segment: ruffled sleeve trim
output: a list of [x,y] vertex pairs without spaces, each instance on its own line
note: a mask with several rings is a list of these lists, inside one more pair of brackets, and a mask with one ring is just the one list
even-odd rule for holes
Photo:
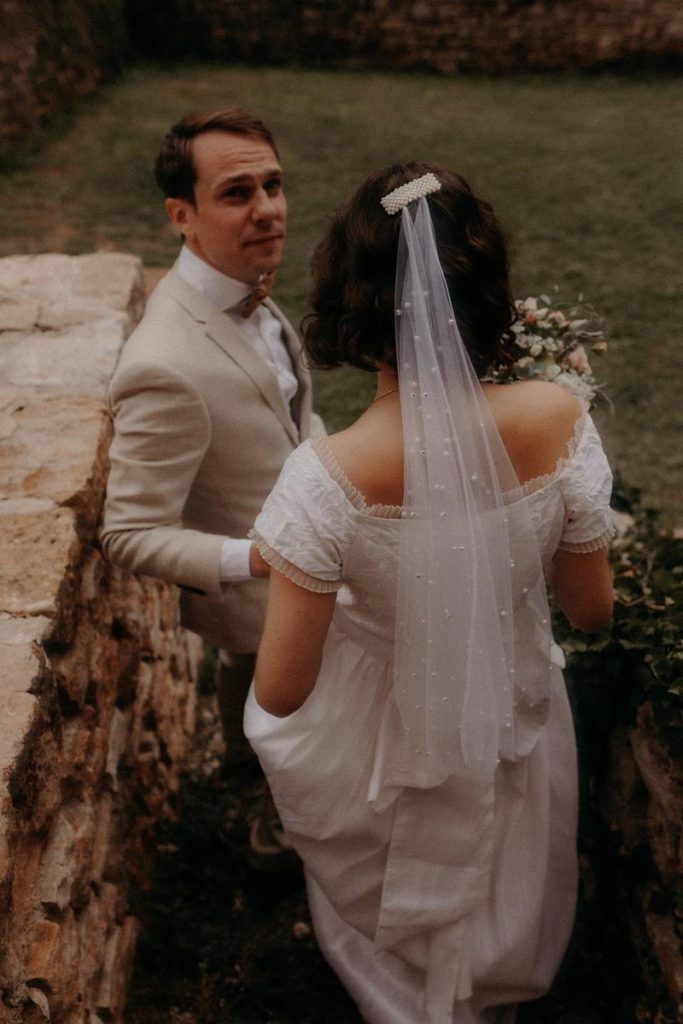
[[615,534],[615,526],[612,524],[598,537],[588,541],[575,543],[564,541],[559,544],[558,549],[564,551],[571,553],[591,553],[602,549],[608,546]]
[[251,531],[250,536],[263,558],[270,566],[300,587],[315,593],[329,593],[338,591],[342,584],[342,580],[325,580],[319,579],[305,572],[283,557],[278,551],[273,548],[255,532]]

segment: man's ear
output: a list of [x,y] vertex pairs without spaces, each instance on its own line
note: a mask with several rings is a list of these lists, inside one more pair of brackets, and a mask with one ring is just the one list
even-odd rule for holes
[[192,203],[182,198],[170,197],[165,199],[165,208],[170,221],[176,232],[186,238],[192,234],[193,216],[195,209]]

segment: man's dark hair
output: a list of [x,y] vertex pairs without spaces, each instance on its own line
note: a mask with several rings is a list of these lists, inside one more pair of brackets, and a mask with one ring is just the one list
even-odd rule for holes
[[271,133],[260,120],[235,105],[189,114],[172,127],[164,137],[154,164],[154,172],[157,183],[166,197],[181,198],[193,203],[195,199],[194,188],[196,180],[196,170],[192,157],[192,140],[199,135],[210,132],[224,132],[259,137],[269,145],[277,157],[278,153]]
[[312,312],[304,321],[304,344],[312,366],[330,369],[345,363],[364,369],[375,370],[378,360],[396,366],[394,295],[400,216],[389,216],[380,205],[380,199],[394,189],[431,171],[441,183],[441,190],[428,196],[438,253],[462,337],[476,371],[480,376],[494,359],[509,362],[506,350],[512,338],[509,328],[515,317],[508,276],[508,258],[502,230],[490,205],[475,196],[466,180],[453,172],[433,163],[414,162],[391,166],[369,177],[334,215],[327,232],[314,254],[312,265],[314,284],[311,298]]

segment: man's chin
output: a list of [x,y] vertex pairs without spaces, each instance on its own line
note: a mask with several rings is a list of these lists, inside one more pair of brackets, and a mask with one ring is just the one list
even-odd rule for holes
[[257,271],[257,277],[272,274],[278,271],[281,265],[282,261],[281,257],[276,259],[264,260],[258,264]]

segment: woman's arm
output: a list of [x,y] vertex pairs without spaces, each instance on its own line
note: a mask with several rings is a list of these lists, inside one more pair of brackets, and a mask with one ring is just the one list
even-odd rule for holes
[[268,604],[263,637],[259,649],[255,673],[255,693],[258,704],[266,711],[278,717],[284,717],[298,710],[312,691],[320,668],[323,648],[336,602],[336,591],[325,593],[315,593],[298,586],[273,568],[270,577]]
[[560,607],[574,627],[586,632],[595,632],[605,628],[611,619],[613,604],[613,590],[612,575],[608,560],[608,549],[604,547],[592,553],[576,553],[558,549],[552,561],[549,577]]

